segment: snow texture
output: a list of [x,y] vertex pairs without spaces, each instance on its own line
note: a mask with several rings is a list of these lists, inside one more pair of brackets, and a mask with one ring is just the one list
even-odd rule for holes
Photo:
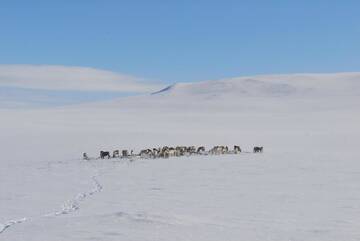
[[[115,101],[35,110],[1,109],[0,142],[2,150],[0,174],[0,240],[20,241],[51,240],[55,241],[102,240],[178,240],[290,241],[311,240],[317,241],[360,240],[360,170],[358,144],[360,137],[360,73],[341,73],[336,74],[300,74],[245,77],[195,83],[176,84],[154,94],[121,98]],[[204,145],[208,149],[215,145],[239,145],[245,151],[240,154],[197,156],[163,159],[97,159],[100,150],[133,149],[135,153],[146,147],[158,147],[165,145]],[[264,146],[264,152],[258,155],[251,152],[253,146]],[[83,151],[95,158],[88,161],[81,160]]]

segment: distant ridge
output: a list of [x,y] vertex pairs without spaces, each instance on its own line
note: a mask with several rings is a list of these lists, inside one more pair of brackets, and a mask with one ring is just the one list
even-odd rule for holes
[[151,95],[153,95],[160,94],[160,93],[168,91],[176,85],[177,84],[173,84],[171,85],[170,85],[158,91],[151,93]]
[[325,95],[360,95],[360,73],[356,72],[349,73],[319,74],[293,74],[271,75],[263,75],[247,77],[238,77],[226,79],[186,83],[178,83],[170,85],[163,89],[152,93],[152,95],[175,96],[196,96],[200,97],[203,96],[208,97],[223,96],[257,96],[262,97],[300,95],[304,94]]

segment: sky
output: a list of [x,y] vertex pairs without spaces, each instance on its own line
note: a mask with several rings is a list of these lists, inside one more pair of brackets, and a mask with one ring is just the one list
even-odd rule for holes
[[[2,0],[0,10],[0,66],[11,67],[31,66],[35,69],[41,65],[68,68],[90,68],[96,71],[106,71],[120,75],[131,76],[144,82],[166,84],[262,74],[340,72],[354,72],[360,70],[360,13],[360,2],[355,0],[335,1],[308,0],[296,1],[283,0],[243,1],[183,0],[179,1],[161,0],[130,0],[113,1],[86,0],[36,1]],[[0,87],[9,85],[9,75],[5,81],[0,70]],[[10,85],[11,87],[34,88],[29,79],[27,86]]]

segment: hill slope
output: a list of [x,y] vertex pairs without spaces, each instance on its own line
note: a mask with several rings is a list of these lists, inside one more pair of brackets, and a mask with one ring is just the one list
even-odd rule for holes
[[200,95],[205,96],[230,96],[245,97],[254,96],[259,97],[278,96],[305,95],[313,94],[316,95],[360,95],[360,73],[336,73],[334,74],[299,74],[277,75],[268,75],[248,77],[241,77],[218,80],[189,83],[181,83],[172,85],[164,89],[154,93],[155,95],[190,96],[196,96]]

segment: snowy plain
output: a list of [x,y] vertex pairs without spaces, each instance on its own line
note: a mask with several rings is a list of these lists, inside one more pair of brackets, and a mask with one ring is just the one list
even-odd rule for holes
[[[178,83],[153,94],[121,98],[111,101],[62,107],[21,110],[0,108],[1,121],[0,130],[1,157],[0,174],[0,240],[18,241],[53,240],[219,240],[254,241],[261,240],[288,241],[307,240],[360,240],[360,157],[358,145],[360,137],[360,73],[339,73],[335,74],[300,74],[245,77],[194,83]],[[164,145],[204,145],[208,149],[215,145],[240,145],[244,152],[238,155],[176,157],[167,159],[137,159],[133,161],[119,159],[82,161],[82,152],[97,158],[99,150],[132,149],[137,152],[144,148]],[[250,153],[254,145],[264,146],[264,154]]]

